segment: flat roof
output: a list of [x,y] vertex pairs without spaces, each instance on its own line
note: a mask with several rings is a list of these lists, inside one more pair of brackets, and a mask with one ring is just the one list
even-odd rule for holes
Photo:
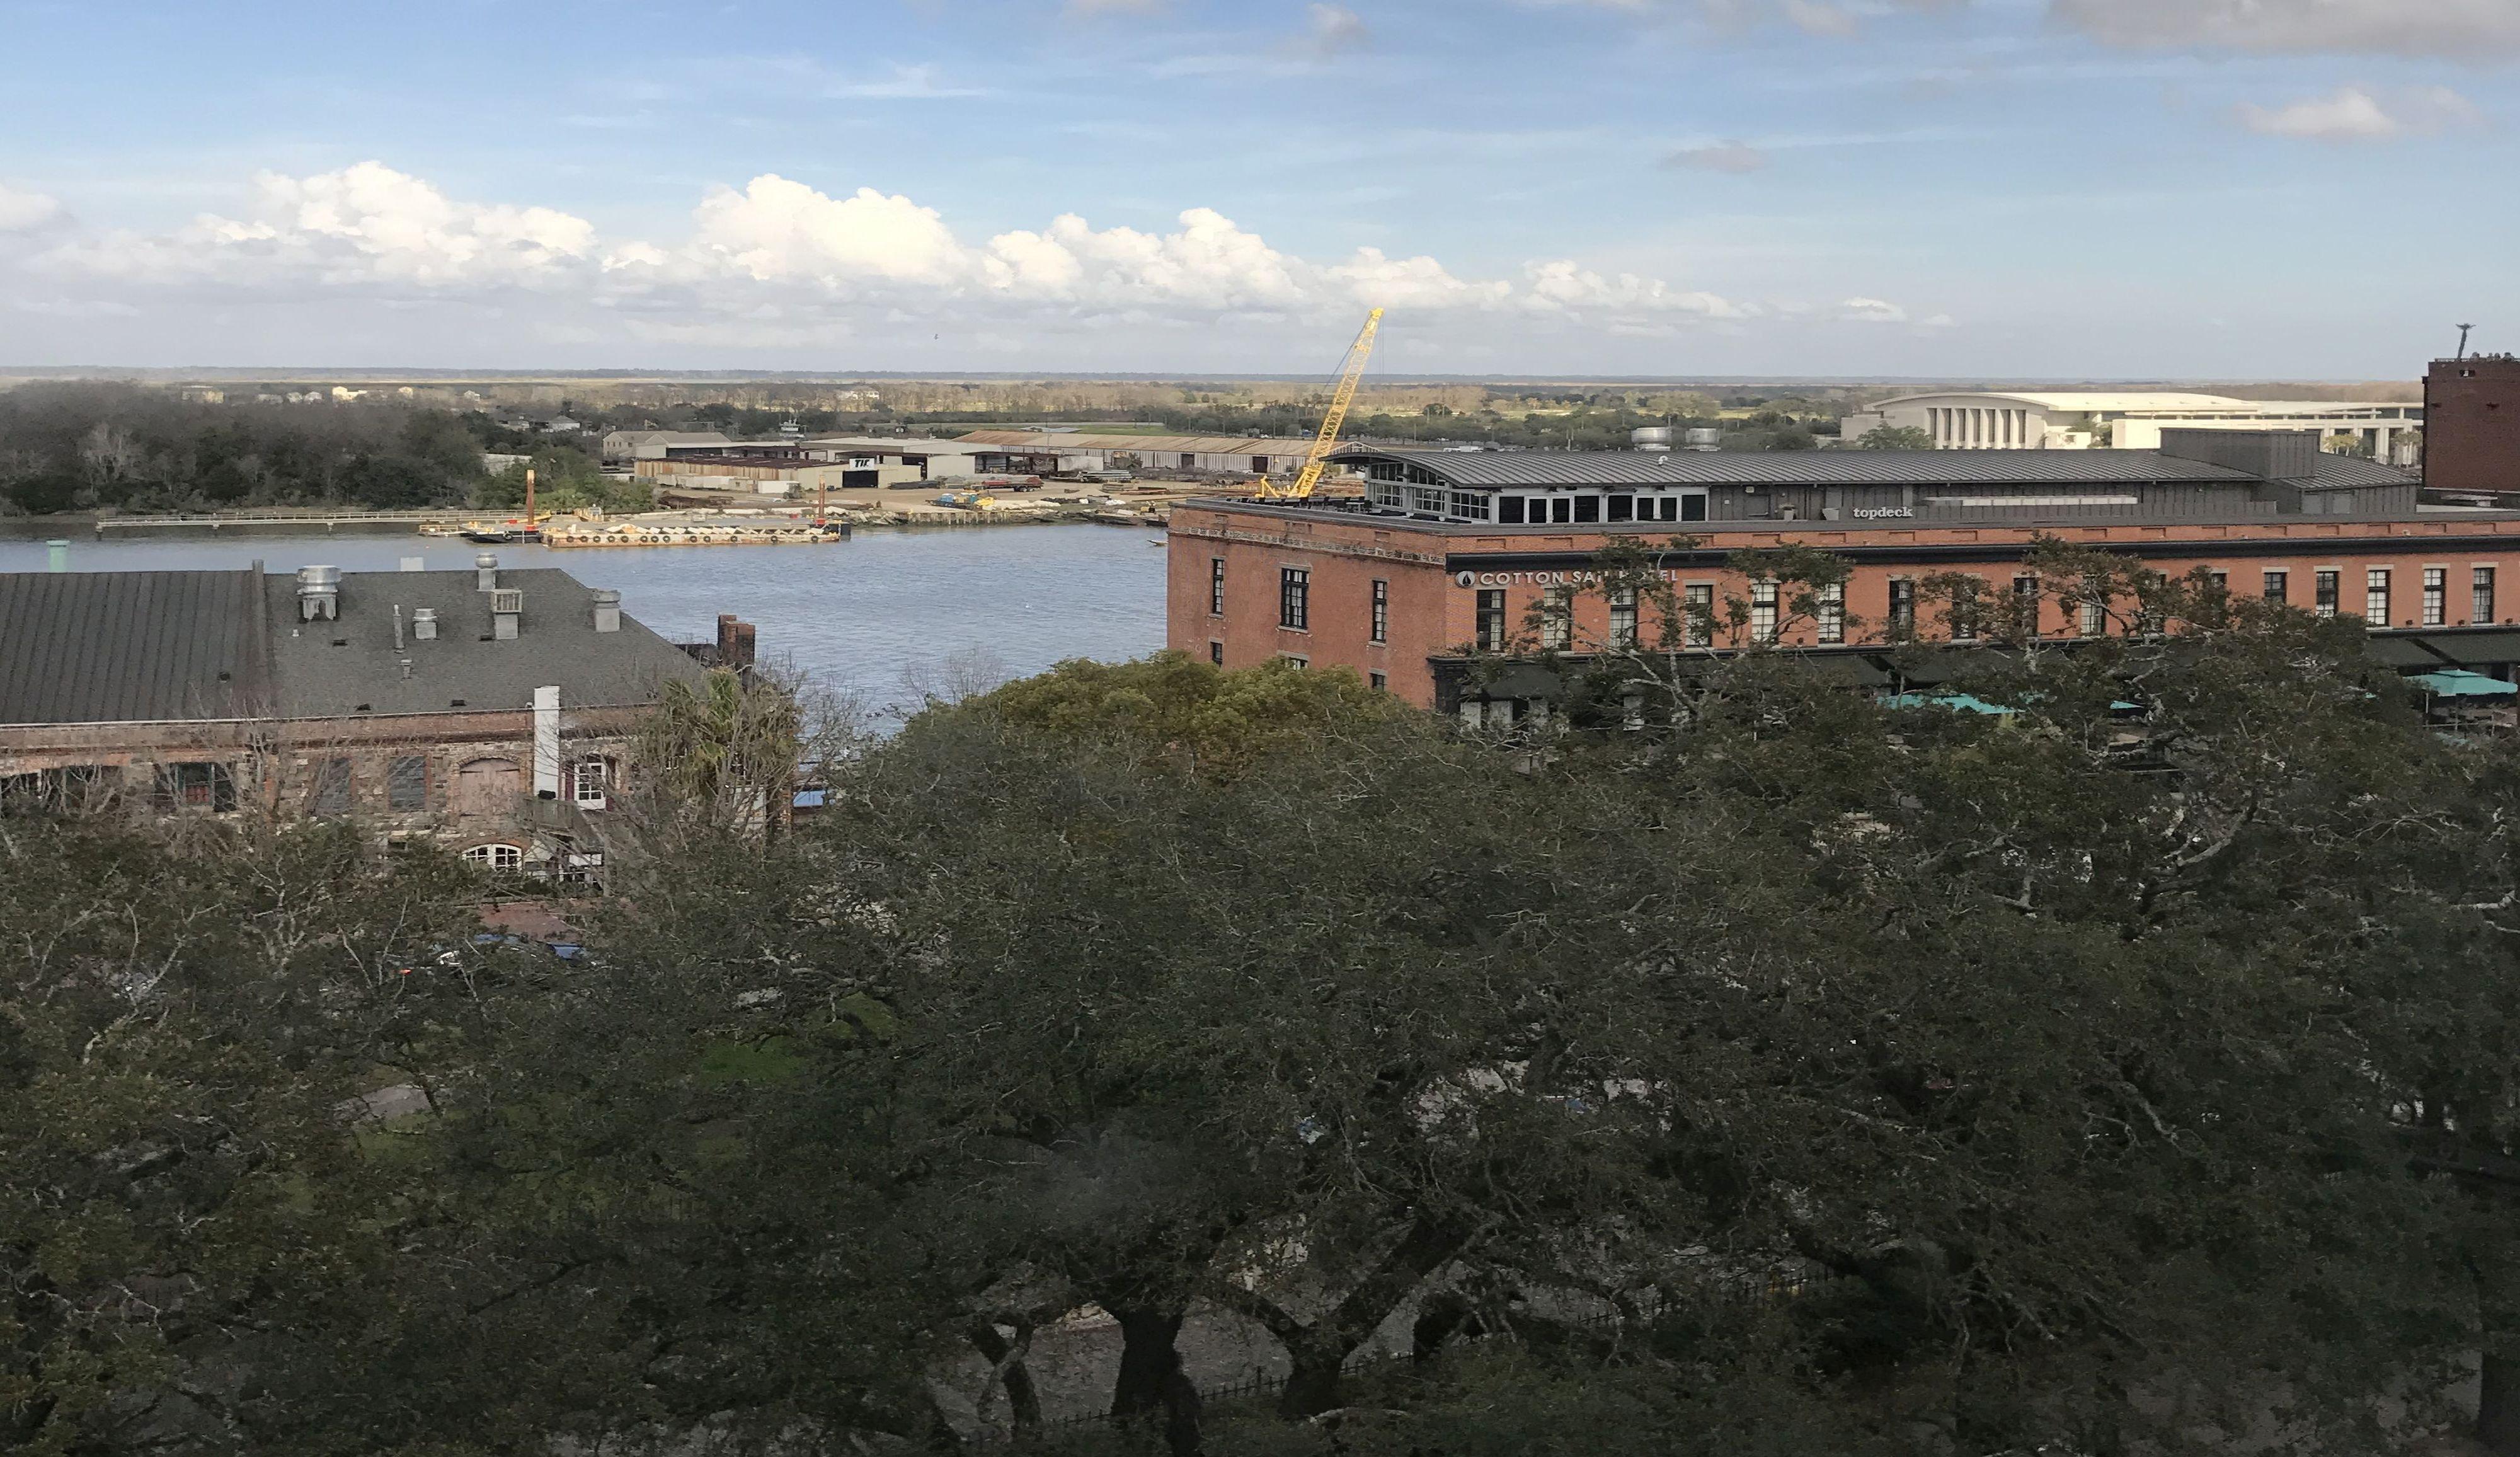
[[2204,394],[2172,392],[2078,392],[1949,389],[1888,398],[1867,407],[1868,411],[1938,400],[1989,400],[2028,405],[2054,413],[2149,414],[2208,413],[2280,416],[2306,414],[2332,414],[2371,410],[2421,409],[2420,401],[2338,401],[2252,400]]
[[[1347,465],[1385,461],[1416,467],[1450,484],[1475,489],[1643,486],[2083,485],[2195,483],[2251,484],[2262,479],[2245,472],[2151,450],[1984,451],[1980,450],[1709,452],[1578,451],[1456,451],[1349,445],[1332,458]],[[2324,453],[2318,458],[2316,485],[2326,487],[2413,484],[2413,478],[2373,463]]]

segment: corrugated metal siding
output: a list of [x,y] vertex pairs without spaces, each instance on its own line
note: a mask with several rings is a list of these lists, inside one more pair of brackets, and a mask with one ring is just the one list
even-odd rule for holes
[[259,641],[259,584],[249,571],[142,571],[134,572],[0,574],[0,724],[157,721],[249,716],[268,701],[269,680]]
[[1740,485],[1813,486],[1903,484],[1975,487],[2000,484],[2138,484],[2158,482],[2243,482],[2255,479],[2241,472],[2145,451],[1829,451],[1759,453],[1677,452],[1669,456],[1640,452],[1462,452],[1348,446],[1337,455],[1345,463],[1379,457],[1417,466],[1462,486],[1534,487]]

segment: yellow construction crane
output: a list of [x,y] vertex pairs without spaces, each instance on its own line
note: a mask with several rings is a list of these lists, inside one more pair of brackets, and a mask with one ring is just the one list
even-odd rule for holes
[[1314,494],[1364,375],[1385,310],[1373,308],[1346,356],[1333,397],[1303,468],[1291,485],[1276,486],[1265,475],[1255,483],[1261,499],[1304,500]]

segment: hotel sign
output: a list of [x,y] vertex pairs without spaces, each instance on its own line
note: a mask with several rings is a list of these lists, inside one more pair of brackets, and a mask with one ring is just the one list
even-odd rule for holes
[[[1591,570],[1557,571],[1543,570],[1481,572],[1462,570],[1455,575],[1457,586],[1463,588],[1525,585],[1552,586],[1597,586],[1605,580],[1602,572]],[[1684,581],[1683,574],[1672,569],[1622,573],[1628,577],[1648,576],[1672,583]]]
[[1850,516],[1856,520],[1913,519],[1915,515],[1913,507],[1853,508]]

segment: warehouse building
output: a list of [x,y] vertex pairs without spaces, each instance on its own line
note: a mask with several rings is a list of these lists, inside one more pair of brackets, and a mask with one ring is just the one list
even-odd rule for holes
[[[2322,453],[2311,432],[2170,431],[2158,451],[1672,453],[1646,452],[1484,452],[1349,447],[1338,458],[1368,477],[1367,497],[1349,501],[1192,500],[1175,509],[1169,533],[1169,646],[1236,669],[1282,658],[1309,666],[1344,665],[1418,706],[1481,715],[1537,711],[1546,687],[1500,696],[1471,686],[1476,655],[1505,651],[1537,608],[1566,648],[1654,637],[1657,627],[1582,587],[1614,541],[1642,541],[1683,609],[1761,596],[1726,564],[1742,549],[1803,544],[1835,553],[1853,569],[1833,611],[1776,639],[1846,660],[1852,672],[1888,681],[1880,651],[1916,620],[1920,579],[1941,572],[1976,573],[1993,593],[2018,590],[2020,562],[2041,535],[2128,554],[2174,577],[2202,567],[2230,587],[2329,615],[2364,615],[2382,633],[2407,635],[2414,660],[2508,675],[2520,652],[2520,512],[2441,513],[2419,508],[2415,479],[2383,465]],[[2087,625],[2058,608],[2041,631],[2072,637]]]
[[1888,399],[1843,420],[1840,439],[1852,445],[1878,429],[1921,430],[1936,449],[1998,450],[2114,448],[2124,450],[2158,450],[2167,430],[2311,431],[2334,448],[2348,446],[2370,459],[2407,467],[2418,462],[2424,408],[2412,403],[2254,401],[2192,393],[2004,392],[1946,391]]
[[1102,471],[1126,471],[1150,475],[1290,478],[1300,472],[1315,443],[1312,438],[1170,435],[1009,430],[975,432],[960,437],[958,443],[977,449],[983,470],[1037,475],[1074,475]]

